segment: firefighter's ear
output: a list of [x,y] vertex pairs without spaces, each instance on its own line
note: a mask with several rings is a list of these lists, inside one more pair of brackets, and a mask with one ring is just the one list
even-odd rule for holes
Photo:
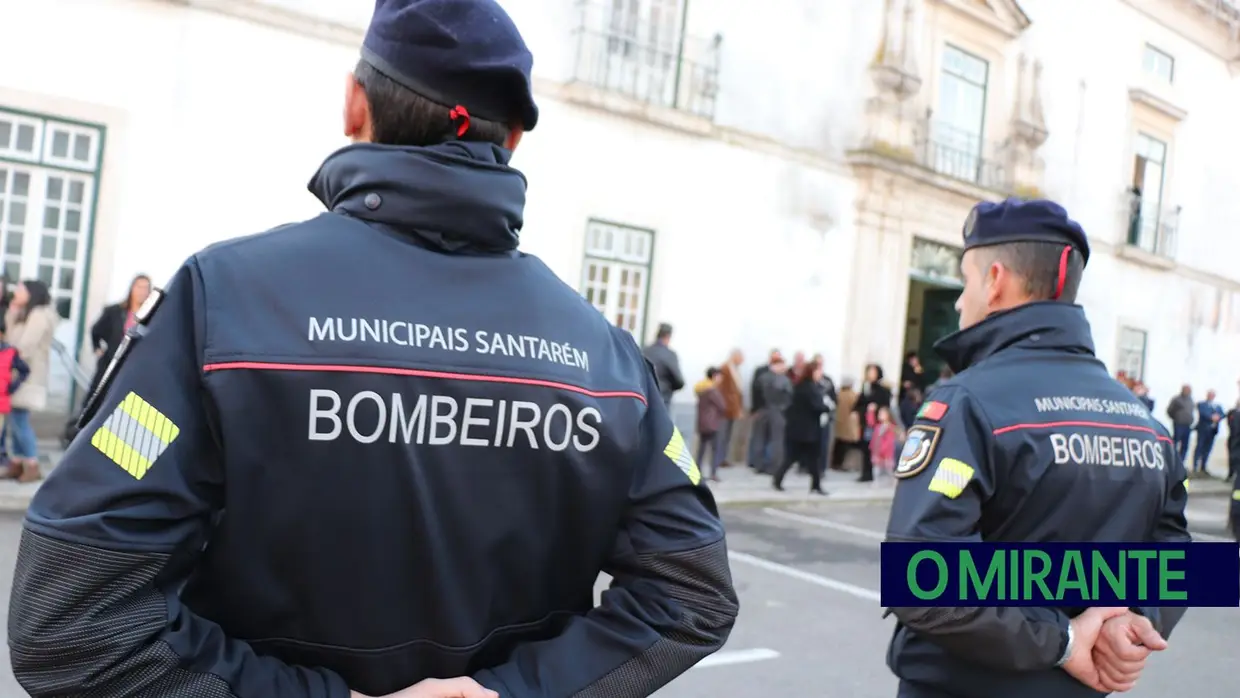
[[352,73],[347,76],[344,102],[343,121],[343,127],[344,135],[354,142],[371,142],[371,123],[369,102],[363,87]]
[[513,127],[505,141],[504,146],[507,149],[514,152],[522,139],[524,132],[521,127],[517,126],[518,127]]

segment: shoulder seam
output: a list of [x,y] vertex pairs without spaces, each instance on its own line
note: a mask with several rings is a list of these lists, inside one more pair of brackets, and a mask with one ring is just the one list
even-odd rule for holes
[[947,385],[942,387],[956,388],[972,402],[976,406],[971,413],[980,416],[981,419],[988,435],[992,435],[995,429],[991,420],[982,405],[981,401],[970,390],[959,383],[953,385]]

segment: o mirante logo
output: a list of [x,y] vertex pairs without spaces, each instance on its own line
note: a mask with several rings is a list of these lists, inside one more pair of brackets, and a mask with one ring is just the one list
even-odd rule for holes
[[1014,606],[1126,606],[1145,605],[1211,607],[1240,607],[1240,547],[1230,543],[1124,544],[1116,543],[1088,544],[1053,543],[1043,544],[934,543],[886,542],[882,544],[882,575],[881,604],[888,607]]

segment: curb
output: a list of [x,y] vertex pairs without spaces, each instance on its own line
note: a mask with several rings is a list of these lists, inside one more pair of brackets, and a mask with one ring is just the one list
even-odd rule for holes
[[[876,493],[872,495],[867,493],[847,494],[841,493],[811,499],[761,498],[763,497],[747,498],[743,497],[729,498],[725,496],[716,498],[716,505],[722,508],[750,508],[812,505],[813,506],[829,506],[835,504],[849,504],[890,503],[892,499],[891,493]],[[1231,497],[1231,489],[1219,489],[1190,492],[1190,499],[1215,499]]]
[[27,510],[33,494],[31,496],[27,496],[20,494],[0,494],[0,513],[17,513],[24,514]]

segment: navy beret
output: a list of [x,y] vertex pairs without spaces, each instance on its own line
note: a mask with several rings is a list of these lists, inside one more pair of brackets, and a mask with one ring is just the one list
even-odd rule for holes
[[1068,217],[1066,210],[1058,204],[1045,200],[1029,200],[1009,199],[999,203],[983,202],[976,205],[970,213],[963,230],[964,250],[974,248],[1016,242],[1047,242],[1071,247],[1080,253],[1083,264],[1087,264],[1090,252],[1087,238],[1082,227]]
[[377,70],[401,85],[429,99],[449,107],[463,106],[472,116],[509,125],[519,125],[527,132],[535,127],[538,115],[532,92],[532,55],[512,20],[495,0],[376,0],[375,10],[363,42],[362,58]]

